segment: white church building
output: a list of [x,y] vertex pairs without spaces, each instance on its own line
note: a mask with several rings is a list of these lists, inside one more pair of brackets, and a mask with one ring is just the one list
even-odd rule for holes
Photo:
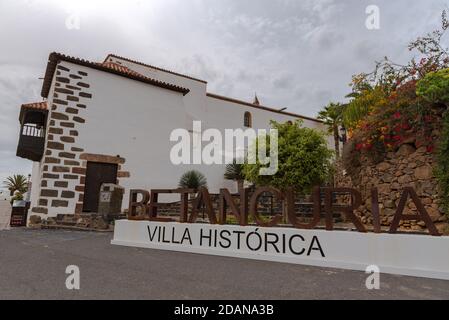
[[201,121],[202,129],[215,128],[220,130],[231,129],[269,129],[271,120],[282,122],[303,120],[303,126],[325,131],[325,126],[319,120],[260,105],[257,99],[251,103],[207,92],[207,82],[202,80],[114,55],[108,55],[103,62],[93,62],[57,53],[50,53],[41,94],[45,101],[21,105],[19,118],[21,126],[17,155],[33,161],[31,201],[31,214],[51,217],[60,214],[72,214],[86,212],[96,212],[98,208],[99,186],[103,183],[117,183],[126,189],[123,207],[127,206],[127,196],[130,189],[175,189],[182,174],[190,170],[197,170],[206,175],[210,192],[218,192],[220,188],[229,188],[235,191],[235,183],[224,180],[225,164],[174,165],[170,160],[170,152],[174,144],[169,138],[174,129],[184,128],[192,133],[194,121]]

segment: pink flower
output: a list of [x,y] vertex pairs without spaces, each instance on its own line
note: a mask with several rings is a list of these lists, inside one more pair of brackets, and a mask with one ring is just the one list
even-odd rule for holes
[[393,118],[396,119],[400,119],[401,117],[401,113],[398,111],[394,113]]

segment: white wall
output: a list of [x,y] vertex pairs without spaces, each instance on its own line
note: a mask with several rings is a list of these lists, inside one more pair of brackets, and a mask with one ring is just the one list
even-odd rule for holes
[[[40,162],[33,162],[32,169],[31,179],[32,185],[32,189],[30,201],[30,212],[28,215],[28,223],[31,215],[38,215],[44,218],[48,215],[44,214],[36,213],[32,212],[32,208],[39,207],[39,200],[42,187],[41,186],[41,182],[43,178],[43,169],[45,156],[47,149],[47,135],[45,137],[44,151],[44,155]],[[50,88],[47,103],[48,112],[46,128],[47,128],[47,133],[48,135],[48,131],[50,120],[50,111],[52,104],[55,85],[55,77],[54,77]],[[74,207],[66,208],[67,213],[73,213]],[[53,216],[54,216],[58,213],[65,213],[60,211],[53,213],[49,212],[48,216]]]
[[[207,89],[207,84],[202,82],[158,70],[122,59],[111,57],[112,61],[116,62],[142,74],[148,77],[180,86],[185,87],[191,90],[183,99],[185,109],[186,129],[191,129],[193,120],[202,120],[203,131],[208,128],[215,128],[220,130],[229,129],[235,129],[239,128],[244,129],[243,122],[245,112],[250,112],[252,116],[253,129],[269,129],[271,119],[280,122],[294,121],[299,118],[284,114],[268,111],[253,107],[214,98],[206,95]],[[236,191],[234,182],[223,180],[224,166],[192,166],[181,170],[195,169],[202,172],[207,176],[209,186],[212,192],[217,192],[219,188],[226,187],[230,188]],[[304,126],[317,129],[324,130],[324,126],[320,122],[303,119]],[[329,146],[333,148],[333,140],[329,138]],[[176,186],[176,180],[170,184]]]
[[169,156],[170,150],[169,137],[172,130],[185,127],[185,111],[182,94],[98,71],[90,70],[89,75],[93,97],[89,103],[85,114],[86,122],[80,130],[76,143],[88,153],[112,155],[119,155],[127,160],[122,169],[131,173],[131,179],[121,179],[121,183],[129,192],[129,188],[171,188],[176,187],[177,178],[184,172],[185,168],[171,165]]
[[[68,67],[72,72],[81,71],[87,72],[88,76],[84,81],[90,84],[89,92],[94,96],[82,102],[88,105],[81,115],[87,122],[76,126],[79,133],[74,146],[83,148],[85,153],[101,154],[114,156],[119,155],[127,160],[121,170],[130,172],[131,178],[121,178],[120,183],[126,190],[123,206],[127,207],[128,195],[130,188],[148,189],[176,188],[181,175],[189,170],[195,169],[205,174],[211,192],[218,192],[220,188],[227,187],[236,190],[234,182],[224,180],[225,165],[173,165],[170,161],[170,150],[175,143],[169,141],[170,133],[177,128],[191,129],[192,120],[202,120],[204,129],[216,128],[221,130],[243,128],[243,118],[246,111],[251,112],[254,129],[269,129],[269,120],[275,120],[280,122],[293,121],[298,118],[287,115],[263,110],[206,96],[206,84],[201,82],[158,71],[153,71],[141,66],[127,63],[130,68],[156,79],[188,88],[192,91],[186,95],[105,72],[62,61],[62,65]],[[43,164],[33,166],[33,190],[32,199],[33,205],[37,205],[40,183],[34,181],[41,176],[40,168]],[[49,209],[49,217],[60,213],[74,213],[74,205],[67,208]],[[304,119],[304,125],[308,127],[323,128],[320,123]],[[49,97],[53,95],[54,86],[52,86]]]
[[37,207],[38,207],[38,201],[40,190],[41,172],[40,168],[41,166],[40,162],[33,162],[32,168],[31,181],[31,199],[30,208]]

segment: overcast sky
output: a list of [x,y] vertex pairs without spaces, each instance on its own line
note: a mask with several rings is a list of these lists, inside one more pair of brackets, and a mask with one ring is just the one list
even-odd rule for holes
[[[55,51],[95,61],[102,61],[109,52],[208,80],[208,91],[245,100],[251,101],[256,91],[263,106],[288,107],[287,110],[314,117],[322,106],[331,101],[343,101],[348,92],[351,75],[364,71],[372,71],[375,61],[387,56],[398,62],[406,62],[409,57],[406,47],[410,40],[438,27],[441,11],[449,6],[449,0],[406,0],[400,1],[324,0],[123,0],[0,0],[0,183],[7,176],[14,173],[29,174],[32,162],[15,157],[19,128],[18,118],[19,108],[22,103],[41,101],[40,90],[49,52]],[[380,30],[368,30],[365,25],[367,17],[365,10],[368,5],[377,5],[380,10]],[[76,26],[76,20],[67,17],[79,17],[79,30]]]

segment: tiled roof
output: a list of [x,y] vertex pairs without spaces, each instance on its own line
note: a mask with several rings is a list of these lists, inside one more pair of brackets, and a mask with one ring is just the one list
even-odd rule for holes
[[260,104],[251,103],[236,99],[219,95],[211,93],[207,93],[208,97],[216,99],[234,103],[263,110],[276,113],[299,118],[312,121],[319,123],[323,123],[324,122],[315,118],[305,116],[294,113],[268,107],[260,105]]
[[54,74],[57,66],[60,61],[64,61],[94,69],[114,74],[138,81],[181,93],[184,95],[191,91],[189,89],[157,80],[144,76],[125,67],[114,64],[108,64],[91,62],[86,60],[54,52],[49,55],[49,59],[44,79],[41,95],[42,97],[47,98],[49,93]]
[[112,57],[122,60],[130,62],[136,64],[153,69],[171,74],[186,78],[192,80],[198,81],[207,84],[207,81],[195,78],[188,75],[182,74],[158,67],[140,62],[138,61],[127,58],[113,54],[109,54],[106,58],[104,62],[108,62],[108,60]]
[[[210,93],[206,93],[209,97],[248,106],[261,109],[267,111],[278,113],[299,118],[316,122],[323,123],[322,121],[315,118],[304,116],[297,114],[276,109],[260,105],[257,95],[256,93],[254,101],[252,104],[250,103],[232,98],[226,97]],[[103,64],[113,64],[114,67],[127,69],[132,72],[135,72],[125,67],[111,61],[110,62],[111,58],[114,58],[126,61],[146,67],[168,73],[186,78],[208,84],[207,81],[202,80],[186,75],[175,72],[157,67],[124,57],[113,54],[109,54],[106,58]]]
[[32,103],[24,104],[23,103],[21,107],[24,108],[40,110],[48,110],[47,103],[48,102],[44,101],[42,102],[38,102]]
[[103,63],[98,63],[98,64],[116,71],[140,77],[143,77],[143,75],[126,67],[113,62],[105,62]]
[[[169,73],[190,79],[206,83],[206,81],[202,80],[149,65],[112,54],[108,55],[104,62],[100,63],[92,62],[82,59],[54,52],[49,55],[49,59],[41,93],[42,97],[47,98],[56,68],[60,61],[65,61],[87,67],[111,73],[131,79],[181,93],[185,95],[191,91],[189,89],[147,77],[125,66],[119,64],[112,61],[107,61],[112,57],[127,61],[157,70]],[[248,106],[268,111],[322,123],[323,122],[315,118],[308,117],[297,114],[276,109],[223,96],[207,93],[207,96],[213,98]],[[47,106],[46,102],[25,104],[22,106],[42,110],[47,110]]]
[[19,121],[22,123],[22,122],[27,111],[33,110],[32,111],[37,110],[35,111],[40,111],[43,113],[47,113],[48,109],[48,106],[46,101],[42,101],[44,102],[38,102],[23,104],[21,105],[19,117]]

